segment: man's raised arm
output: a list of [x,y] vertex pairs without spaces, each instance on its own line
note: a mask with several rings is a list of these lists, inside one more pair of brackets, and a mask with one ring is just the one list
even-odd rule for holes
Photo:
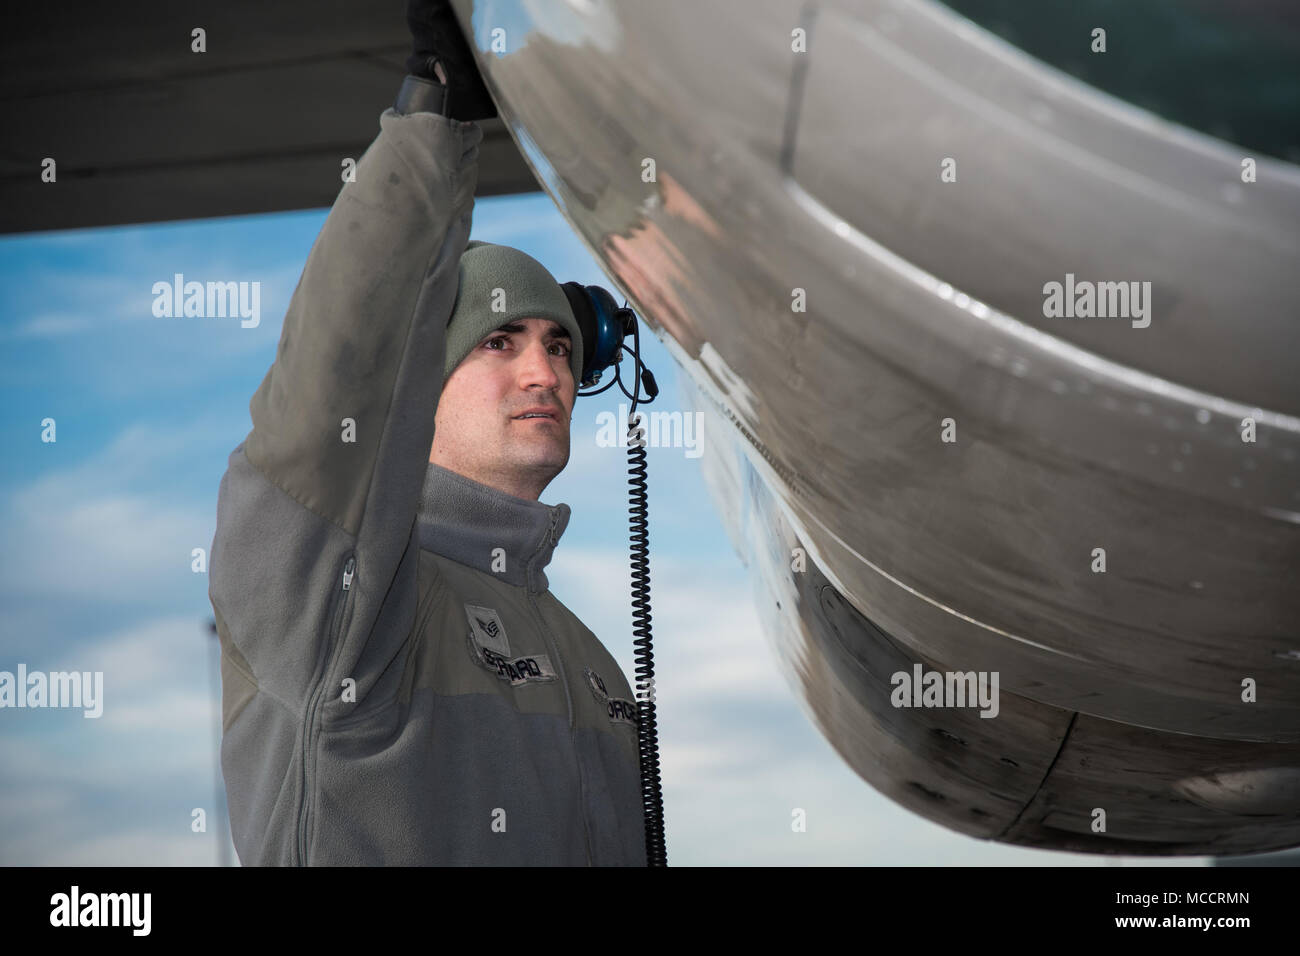
[[330,660],[363,684],[366,650],[387,661],[395,651],[385,640],[401,641],[401,628],[387,628],[380,647],[369,647],[374,620],[383,606],[399,617],[414,614],[415,570],[409,549],[433,438],[436,408],[442,387],[446,329],[458,290],[459,262],[470,232],[481,130],[474,120],[496,115],[447,0],[412,0],[407,14],[415,42],[408,76],[397,105],[380,116],[380,133],[356,164],[355,177],[344,185],[313,245],[286,314],[274,362],[250,403],[253,430],[232,454],[219,494],[208,591],[232,676],[225,706],[227,724],[237,718],[259,686],[270,700],[304,702],[317,692]]
[[253,428],[245,443],[248,460],[271,481],[303,505],[354,535],[363,533],[363,519],[387,521],[375,509],[400,512],[401,520],[413,519],[432,441],[435,405],[440,391],[446,325],[454,304],[459,259],[470,232],[480,127],[422,111],[403,116],[389,109],[381,117],[381,133],[357,163],[354,182],[345,184],[314,244],[286,315],[276,359],[250,403]]
[[456,295],[459,260],[469,237],[481,130],[473,121],[496,113],[448,0],[408,0],[407,19],[414,43],[407,68],[422,79],[407,78],[396,109],[380,116],[381,132],[356,165],[354,180],[344,185],[311,251],[285,317],[276,360],[251,402],[253,429],[246,442],[247,459],[271,481],[309,509],[354,535],[364,535],[367,524],[386,536],[413,519],[433,437],[435,405],[440,392],[446,329]]

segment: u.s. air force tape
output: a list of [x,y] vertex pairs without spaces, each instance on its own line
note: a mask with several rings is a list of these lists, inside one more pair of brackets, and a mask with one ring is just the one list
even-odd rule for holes
[[638,713],[636,705],[632,701],[610,696],[604,681],[595,671],[588,667],[584,671],[588,687],[591,692],[612,722],[636,726],[638,722]]

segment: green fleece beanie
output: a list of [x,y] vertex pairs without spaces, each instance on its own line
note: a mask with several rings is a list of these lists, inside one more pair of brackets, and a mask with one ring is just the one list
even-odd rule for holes
[[[511,247],[470,240],[459,262],[459,286],[453,312],[447,327],[444,383],[465,357],[486,337],[501,326],[518,319],[533,318],[551,319],[562,325],[571,337],[570,363],[576,388],[580,387],[584,349],[581,332],[563,289],[543,265],[522,251]],[[492,311],[494,302],[500,303],[503,311]]]

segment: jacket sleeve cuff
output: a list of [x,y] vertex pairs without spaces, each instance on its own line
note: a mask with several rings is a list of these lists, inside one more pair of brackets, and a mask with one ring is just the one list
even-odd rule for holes
[[408,74],[405,78],[392,108],[399,114],[404,115],[416,112],[428,112],[446,116],[448,87],[436,81]]

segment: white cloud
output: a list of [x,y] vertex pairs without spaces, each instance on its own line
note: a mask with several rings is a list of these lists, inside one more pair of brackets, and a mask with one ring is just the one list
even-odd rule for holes
[[189,576],[192,548],[210,548],[215,522],[215,486],[211,502],[198,506],[167,494],[169,476],[191,456],[209,451],[215,436],[224,433],[211,422],[202,419],[174,429],[141,425],[125,428],[108,446],[81,463],[44,475],[9,496],[4,523],[8,545],[0,559],[0,595],[82,597],[122,604],[138,600],[156,603],[159,595]]
[[[103,671],[103,715],[89,720],[76,711],[9,712],[0,741],[0,766],[4,766],[0,816],[6,836],[1,859],[10,864],[57,865],[204,865],[214,862],[216,841],[225,836],[225,822],[214,812],[217,700],[211,676],[217,653],[197,620],[183,615],[156,618],[87,641],[80,647],[47,661],[25,661],[31,670]],[[190,833],[190,812],[197,805],[208,813],[208,834]]]
[[66,313],[45,313],[22,321],[11,331],[11,337],[16,339],[31,338],[55,338],[91,329],[94,324],[90,318],[82,314]]
[[24,500],[37,502],[33,510],[16,513],[6,522],[10,548],[4,562],[4,593],[31,596],[81,597],[117,603],[156,600],[160,589],[190,573],[191,548],[211,546],[212,516],[194,508],[163,504],[143,495],[115,495],[84,498],[60,499],[25,496]]
[[90,835],[49,846],[44,839],[27,834],[15,849],[14,865],[94,867],[189,866],[210,866],[216,863],[216,836],[211,832],[194,834],[189,827],[189,815],[182,813],[166,833],[158,823],[129,830],[119,830],[97,835]]

